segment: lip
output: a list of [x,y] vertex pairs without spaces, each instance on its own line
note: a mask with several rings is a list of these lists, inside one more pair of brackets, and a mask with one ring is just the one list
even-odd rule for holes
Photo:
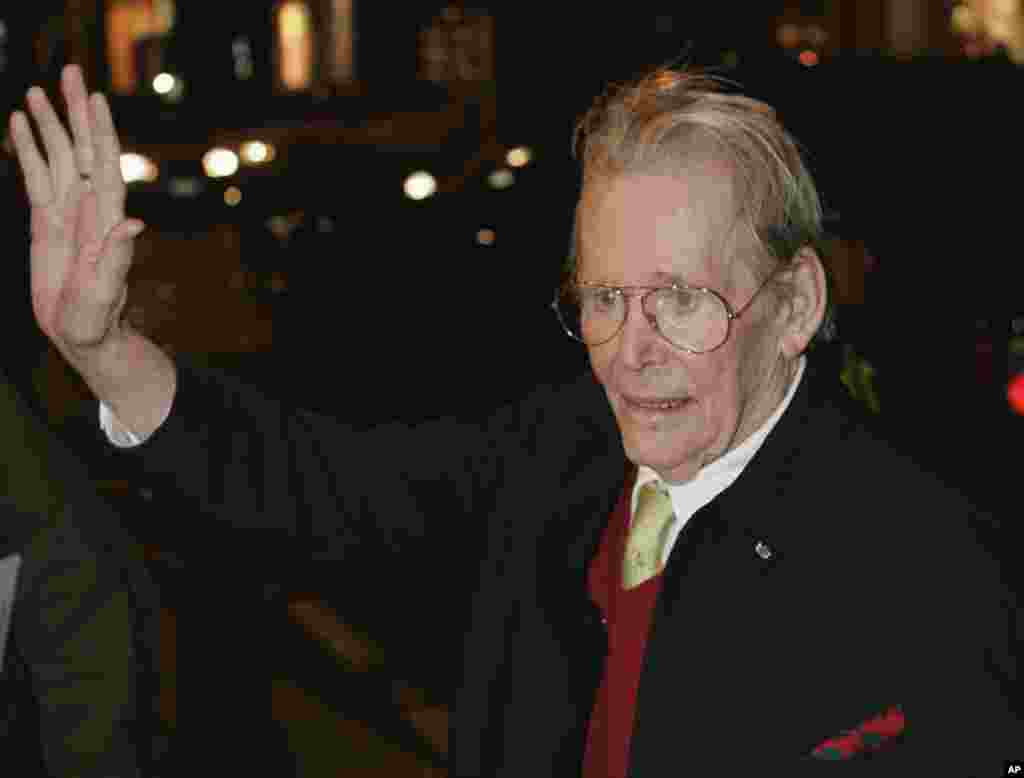
[[675,397],[677,396],[661,396],[643,397],[624,394],[619,394],[625,401],[631,404],[645,404],[667,402],[682,401],[684,402],[692,398],[688,396]]
[[[623,394],[621,397],[626,407],[633,413],[647,415],[659,415],[677,413],[686,410],[692,398],[687,396],[681,397],[636,397]],[[683,402],[678,408],[668,408],[651,407],[651,403]]]

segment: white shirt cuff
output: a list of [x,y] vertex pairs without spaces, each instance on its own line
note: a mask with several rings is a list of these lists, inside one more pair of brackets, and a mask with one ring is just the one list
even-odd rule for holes
[[[100,426],[112,444],[121,448],[130,448],[142,444],[145,440],[140,438],[118,419],[111,409],[100,401],[99,416]],[[168,407],[163,413],[159,427],[163,425],[170,413],[172,407]]]

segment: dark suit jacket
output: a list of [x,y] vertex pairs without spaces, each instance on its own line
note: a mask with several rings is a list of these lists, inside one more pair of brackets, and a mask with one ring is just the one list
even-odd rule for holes
[[[981,518],[956,490],[939,482],[877,437],[812,364],[792,404],[738,481],[687,524],[668,564],[652,627],[638,698],[630,776],[737,774],[744,766],[786,776],[823,767],[803,760],[815,745],[897,704],[908,720],[903,741],[872,757],[869,775],[911,775],[941,764],[941,775],[996,775],[1003,758],[1020,757],[1024,735],[1007,701],[1016,679],[1013,597],[977,534]],[[460,776],[571,776],[579,773],[586,726],[606,649],[603,628],[586,590],[586,570],[625,478],[626,464],[619,434],[603,392],[591,376],[545,388],[477,423],[441,419],[412,427],[395,423],[360,432],[330,419],[294,411],[217,373],[181,366],[175,407],[166,425],[136,451],[146,468],[195,501],[197,509],[248,530],[253,555],[290,547],[314,559],[330,560],[355,600],[372,591],[358,575],[379,575],[391,556],[407,550],[432,554],[438,579],[458,569],[470,600],[465,635],[423,635],[429,641],[450,639],[465,664],[453,711],[453,773]],[[772,549],[766,560],[754,550],[759,541]],[[410,594],[429,583],[418,578],[403,593]]]
[[94,491],[81,464],[57,442],[12,387],[0,375],[0,559],[12,554],[21,555],[10,631],[0,675],[0,774],[30,778],[56,776],[127,778],[150,774],[160,746],[157,716],[156,640],[154,634],[157,599],[137,548],[121,530],[112,511]]

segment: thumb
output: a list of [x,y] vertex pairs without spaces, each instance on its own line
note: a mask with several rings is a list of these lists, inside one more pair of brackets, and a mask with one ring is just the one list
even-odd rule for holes
[[114,227],[107,239],[110,242],[118,242],[133,239],[143,232],[146,226],[141,220],[135,219],[126,219]]
[[84,259],[94,265],[98,264],[104,257],[111,258],[113,254],[111,250],[119,244],[132,240],[144,230],[146,225],[138,219],[127,219],[116,225],[103,240],[87,245],[83,250]]

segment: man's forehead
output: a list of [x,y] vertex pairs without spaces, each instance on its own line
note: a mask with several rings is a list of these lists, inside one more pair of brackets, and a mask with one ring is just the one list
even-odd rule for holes
[[617,172],[586,171],[584,175],[582,196],[591,198],[591,204],[618,191],[628,190],[631,196],[659,198],[668,197],[692,209],[708,204],[713,205],[715,211],[720,211],[725,206],[731,206],[735,186],[733,165],[717,158],[700,157],[687,161],[675,161],[658,164],[648,164],[635,170],[625,170]]
[[727,252],[728,239],[734,223],[730,184],[721,178],[721,171],[703,169],[688,178],[660,175],[632,175],[588,181],[583,190],[577,211],[576,246],[581,267],[586,266],[588,279],[594,273],[609,277],[600,280],[618,281],[620,285],[649,285],[675,282],[690,283],[710,283],[717,280],[714,268]]

